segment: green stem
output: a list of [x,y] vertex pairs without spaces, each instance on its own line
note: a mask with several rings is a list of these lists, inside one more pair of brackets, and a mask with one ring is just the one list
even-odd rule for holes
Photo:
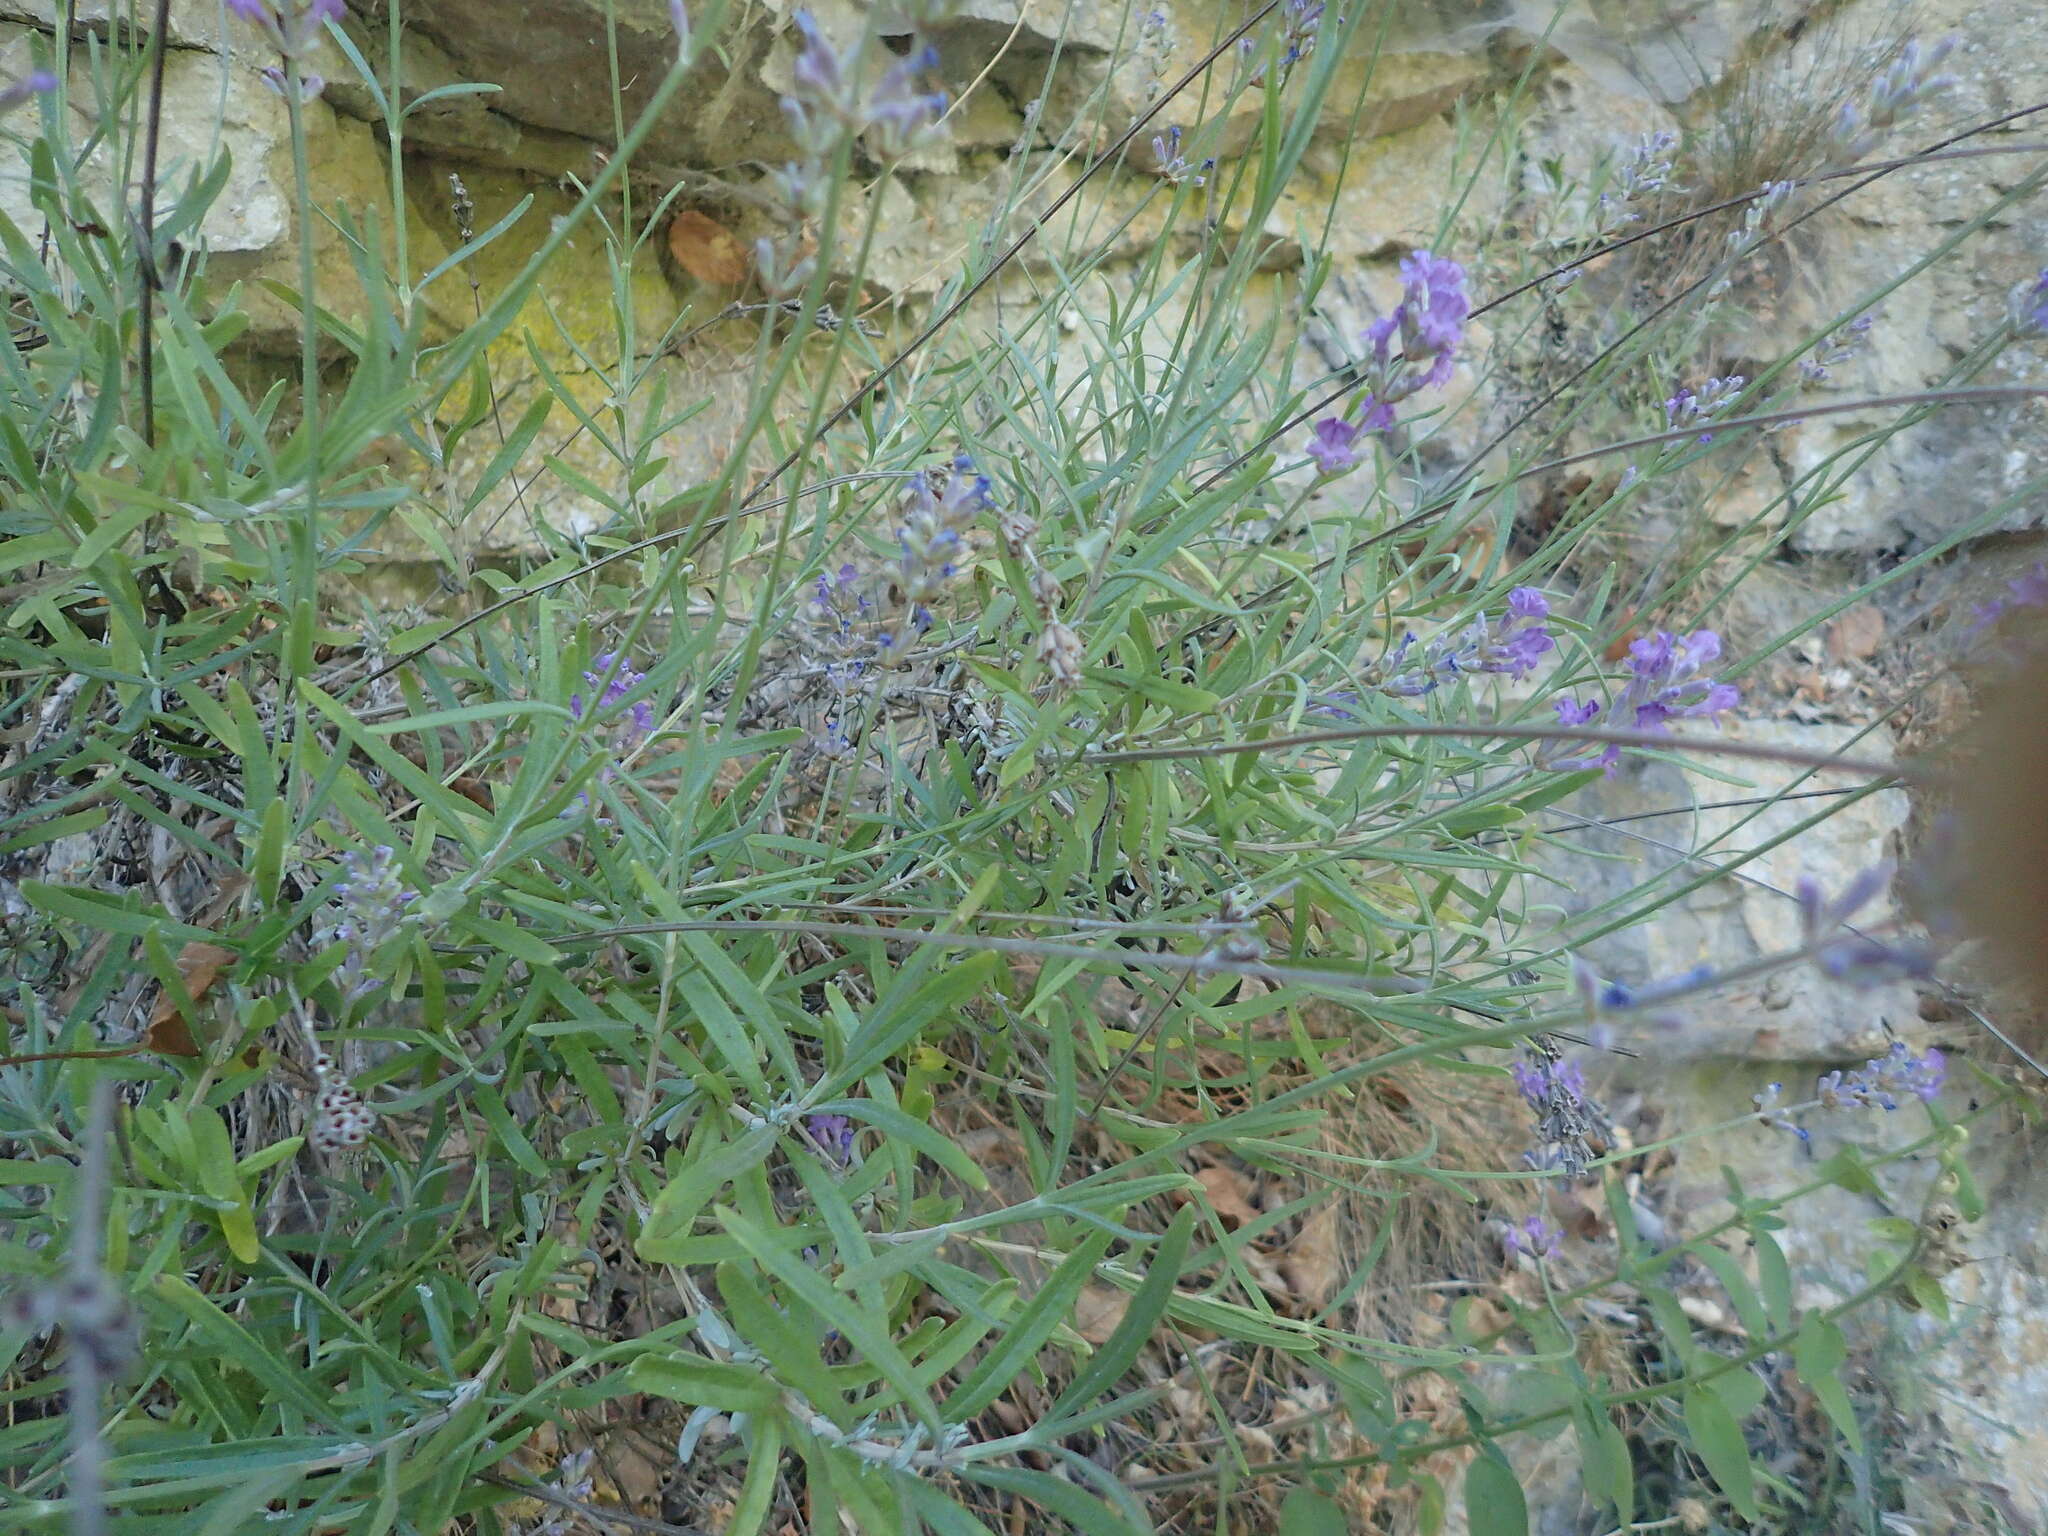
[[312,672],[317,613],[320,544],[319,507],[321,452],[318,345],[319,335],[315,282],[314,218],[301,91],[304,77],[296,57],[284,58],[285,90],[296,201],[300,302],[302,325],[301,348],[302,431],[305,445],[304,500],[292,532],[291,612],[284,661],[285,685]]

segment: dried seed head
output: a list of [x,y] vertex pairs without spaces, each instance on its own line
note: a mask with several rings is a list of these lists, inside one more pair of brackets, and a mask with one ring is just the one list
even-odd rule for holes
[[1037,650],[1038,658],[1047,668],[1056,686],[1069,688],[1080,681],[1083,647],[1077,632],[1063,622],[1056,619],[1048,623],[1040,638]]
[[999,530],[1011,554],[1021,556],[1026,546],[1036,533],[1039,524],[1017,508],[1005,508],[1000,514],[998,520]]
[[363,1146],[378,1117],[353,1087],[338,1077],[320,1083],[316,1091],[314,1112],[308,1135],[309,1141],[316,1151],[328,1153]]
[[475,206],[466,185],[458,174],[451,172],[448,177],[452,201],[451,205],[460,241],[466,245],[474,236],[474,222]]

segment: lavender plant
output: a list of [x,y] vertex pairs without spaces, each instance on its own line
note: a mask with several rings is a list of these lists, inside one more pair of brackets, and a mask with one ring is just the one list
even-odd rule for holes
[[[1372,105],[1385,17],[1291,0],[1210,24],[1137,12],[1114,44],[1082,8],[1012,52],[946,0],[768,19],[732,6],[602,9],[615,131],[554,202],[463,168],[447,228],[429,240],[418,189],[450,184],[415,81],[423,18],[392,0],[381,44],[338,5],[230,3],[279,67],[300,201],[297,379],[240,343],[248,300],[196,235],[227,182],[223,162],[165,178],[160,227],[103,217],[85,170],[154,112],[147,32],[112,28],[83,139],[78,61],[23,83],[60,99],[10,118],[40,224],[0,223],[17,321],[1,344],[0,565],[19,600],[0,622],[0,932],[12,956],[0,1139],[25,1192],[0,1217],[14,1321],[70,1330],[72,1361],[20,1348],[0,1480],[40,1520],[146,1519],[192,1529],[559,1531],[616,1520],[732,1530],[1315,1530],[1428,1517],[1462,1495],[1473,1530],[1528,1530],[1530,1445],[1567,1424],[1600,1529],[1668,1521],[1632,1470],[1676,1436],[1685,1497],[1725,1527],[1796,1529],[1821,1493],[1753,1457],[1744,1424],[1777,1409],[1743,1383],[1796,1359],[1816,1461],[1878,1432],[1848,1339],[1895,1304],[1937,1309],[1981,1207],[1961,1148],[2004,1097],[1968,1041],[1913,1036],[1765,1090],[1733,1126],[1657,1123],[1605,1079],[1731,989],[1801,965],[1830,988],[1934,986],[1935,954],[1876,910],[1889,874],[1785,889],[1780,950],[1625,980],[1595,970],[1600,940],[1660,924],[1689,887],[1761,877],[1747,818],[1562,909],[1577,794],[1677,757],[1759,775],[1774,750],[1712,729],[1763,709],[1782,635],[1734,600],[1811,504],[1836,494],[1863,449],[1826,449],[1751,526],[1619,575],[1591,557],[1648,496],[1764,451],[1747,418],[1866,343],[1889,284],[1736,373],[1701,352],[1697,316],[1645,313],[1600,343],[1590,383],[1553,414],[1517,412],[1516,360],[1593,285],[1555,280],[1657,217],[1685,162],[1667,134],[1621,145],[1553,265],[1475,196],[1520,150],[1462,114],[1437,228],[1404,233],[1397,294],[1331,376],[1298,325],[1340,262],[1303,209],[1346,192],[1321,154]],[[1880,1183],[1902,1210],[1872,1271],[1793,1293],[1787,1235],[1808,1197]],[[1657,1195],[1661,1156],[1782,1128],[1835,1151],[1707,1216]],[[710,189],[730,198],[745,292],[647,312],[670,213]],[[1580,448],[1586,398],[1616,380],[1659,423],[1538,527],[1525,494]],[[342,94],[374,113],[394,192],[373,219],[322,180],[306,130]],[[700,92],[754,118],[764,153],[679,174],[666,116]],[[1942,86],[1939,51],[1898,53],[1837,146],[1905,128]],[[1719,243],[1701,301],[1778,242],[1805,205],[1773,189]],[[1961,262],[2048,178],[2035,166],[1930,240],[1924,270]],[[904,277],[905,205],[947,237],[936,292]],[[988,202],[935,202],[930,164],[953,133]],[[398,611],[375,595],[407,538],[436,577]],[[103,1247],[63,1237],[89,1288],[50,1283],[74,1188]],[[148,292],[161,397],[136,396],[134,296]],[[1975,506],[1921,564],[2002,523],[2029,486]],[[523,556],[485,558],[484,523],[516,504],[530,517]],[[116,1084],[118,1135],[79,1137],[82,1091]],[[1879,440],[1917,425],[1929,401],[1864,402]],[[2037,319],[2029,291],[1969,364],[1982,367]],[[1758,818],[1793,804],[1776,780],[1729,792]],[[1525,49],[1500,85],[1511,107],[1550,63]],[[359,78],[320,86],[304,65],[326,42]],[[141,1386],[111,1392],[131,1314]],[[574,331],[601,266],[606,333]],[[337,230],[358,290],[317,257]],[[621,1509],[644,1472],[669,1503]],[[1129,53],[1148,87],[1093,69]],[[765,50],[785,96],[745,75]]]

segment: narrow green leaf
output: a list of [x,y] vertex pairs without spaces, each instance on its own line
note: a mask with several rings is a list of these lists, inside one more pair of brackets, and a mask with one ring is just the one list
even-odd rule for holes
[[1182,1205],[1154,1253],[1146,1275],[1114,1331],[1045,1415],[1048,1420],[1058,1420],[1063,1414],[1086,1406],[1099,1394],[1109,1389],[1129,1368],[1166,1313],[1171,1294],[1183,1270],[1197,1215],[1192,1205]]
[[1846,1342],[1840,1329],[1832,1322],[1814,1313],[1806,1318],[1793,1342],[1794,1363],[1800,1377],[1840,1432],[1851,1452],[1860,1455],[1863,1447],[1861,1432],[1851,1403],[1838,1373],[1847,1358]]
[[1020,1495],[1067,1523],[1084,1536],[1145,1536],[1145,1528],[1132,1523],[1117,1511],[1071,1483],[1044,1473],[1017,1468],[975,1465],[961,1472],[962,1479]]
[[1720,1398],[1708,1390],[1694,1389],[1685,1393],[1683,1414],[1688,1436],[1716,1485],[1743,1517],[1754,1521],[1761,1516],[1755,1495],[1753,1469],[1740,1424]]
[[987,1355],[947,1401],[946,1410],[950,1422],[967,1422],[1004,1392],[1069,1315],[1084,1286],[1114,1240],[1113,1235],[1095,1230],[1065,1259],[1000,1334]]
[[214,1347],[213,1358],[219,1367],[238,1369],[256,1378],[279,1404],[287,1404],[314,1423],[332,1423],[336,1417],[335,1410],[312,1392],[303,1377],[275,1356],[257,1337],[230,1318],[182,1276],[160,1272],[148,1287],[153,1296],[185,1317]]
[[938,1411],[891,1334],[885,1319],[874,1317],[832,1286],[802,1259],[791,1244],[788,1234],[763,1228],[726,1206],[716,1207],[717,1218],[757,1262],[770,1271],[801,1302],[830,1323],[894,1389],[902,1403],[933,1435],[942,1427]]
[[778,1136],[771,1126],[753,1128],[734,1141],[707,1153],[692,1142],[692,1157],[677,1176],[655,1198],[634,1249],[642,1258],[655,1263],[673,1262],[670,1246],[689,1236],[700,1213],[728,1183],[765,1161]]
[[705,1405],[733,1412],[764,1413],[777,1409],[782,1392],[773,1379],[759,1371],[741,1365],[685,1355],[642,1354],[627,1367],[626,1378],[632,1390],[694,1405]]

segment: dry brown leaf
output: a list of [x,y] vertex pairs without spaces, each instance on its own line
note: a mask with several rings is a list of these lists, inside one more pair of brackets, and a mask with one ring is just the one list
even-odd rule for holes
[[1511,1314],[1484,1296],[1475,1296],[1468,1299],[1463,1315],[1464,1325],[1474,1337],[1490,1337],[1506,1330],[1513,1321]]
[[1340,1222],[1337,1207],[1332,1203],[1321,1207],[1306,1218],[1299,1233],[1283,1250],[1279,1262],[1281,1272],[1293,1294],[1313,1307],[1321,1307],[1335,1292],[1342,1275],[1342,1263],[1339,1251]]
[[[195,1057],[201,1053],[187,1020],[183,1017],[178,1000],[166,989],[159,992],[144,1034],[144,1046],[155,1053],[174,1056]],[[186,993],[194,1004],[203,1000],[222,972],[238,958],[237,952],[201,940],[187,943],[180,952],[175,964]]]
[[746,248],[737,236],[707,215],[697,210],[685,210],[675,215],[668,233],[669,249],[678,264],[692,276],[709,283],[736,285],[746,280],[750,270],[750,261]]
[[1874,604],[1866,602],[1851,607],[1838,616],[1827,632],[1827,652],[1835,661],[1866,660],[1876,654],[1884,638],[1885,620],[1882,611]]
[[1108,1340],[1122,1320],[1129,1306],[1130,1296],[1116,1287],[1090,1285],[1085,1288],[1076,1302],[1073,1324],[1077,1332],[1091,1344],[1100,1346]]
[[1235,1228],[1254,1220],[1259,1212],[1250,1202],[1251,1182],[1244,1174],[1228,1167],[1210,1167],[1196,1171],[1195,1178],[1204,1186],[1210,1206],[1227,1227]]

